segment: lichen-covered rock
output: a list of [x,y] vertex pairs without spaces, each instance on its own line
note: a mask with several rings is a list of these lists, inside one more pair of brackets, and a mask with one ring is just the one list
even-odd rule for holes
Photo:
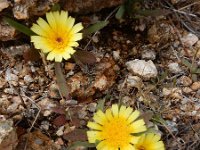
[[10,150],[14,150],[18,143],[17,134],[14,128],[13,127],[13,121],[11,120],[5,120],[1,121],[0,119],[0,149]]
[[10,26],[4,21],[0,19],[0,41],[6,41],[13,40],[16,34],[16,29],[15,28]]
[[28,19],[31,17],[29,16],[35,15],[39,16],[43,15],[48,11],[49,11],[54,4],[58,2],[58,0],[47,0],[43,1],[33,0],[17,0],[19,1],[15,1],[13,9],[13,13],[15,18],[21,20]]

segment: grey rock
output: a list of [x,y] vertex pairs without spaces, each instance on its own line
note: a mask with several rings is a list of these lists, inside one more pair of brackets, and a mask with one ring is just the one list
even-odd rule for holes
[[156,67],[152,61],[150,60],[148,61],[135,59],[135,60],[130,61],[126,63],[127,68],[131,73],[132,71],[133,75],[138,75],[145,79],[155,78],[156,77],[158,73]]
[[168,65],[169,71],[172,73],[177,74],[182,72],[182,70],[179,65],[178,63],[171,63],[169,64]]

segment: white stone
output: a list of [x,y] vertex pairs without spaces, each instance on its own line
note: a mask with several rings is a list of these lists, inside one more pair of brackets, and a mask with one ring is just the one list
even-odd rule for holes
[[115,60],[119,60],[120,56],[120,51],[118,49],[117,51],[113,51],[113,56]]
[[153,60],[156,58],[156,54],[155,51],[151,50],[144,50],[142,53],[142,59],[146,59]]
[[64,133],[64,126],[62,126],[57,130],[56,135],[58,136],[62,136]]
[[156,77],[158,73],[156,67],[152,61],[150,60],[148,61],[135,59],[135,60],[130,61],[126,63],[127,69],[133,73],[134,75],[138,75],[144,78],[144,79],[148,79]]
[[163,96],[165,97],[169,97],[177,99],[182,99],[183,98],[182,95],[182,90],[179,88],[166,88],[164,87],[162,91]]
[[12,73],[11,74],[11,70],[12,69],[8,68],[5,73],[5,77],[6,81],[18,81],[18,76]]
[[176,73],[175,74],[182,72],[182,70],[179,65],[178,63],[172,63],[168,64],[169,71],[172,73]]
[[26,75],[24,76],[24,80],[26,83],[30,83],[34,81],[32,77],[30,75]]
[[87,108],[90,112],[95,112],[96,110],[96,108],[97,104],[95,103],[90,103]]
[[143,87],[143,83],[141,78],[137,76],[128,75],[127,80],[127,86],[133,88],[131,87],[139,88]]
[[190,47],[194,45],[196,42],[197,44],[198,39],[199,40],[197,36],[194,34],[190,33],[188,34],[182,38],[181,39],[181,40],[185,46]]

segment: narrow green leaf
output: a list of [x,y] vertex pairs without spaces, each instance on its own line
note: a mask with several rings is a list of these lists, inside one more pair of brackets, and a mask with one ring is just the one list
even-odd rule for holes
[[26,26],[19,23],[10,18],[6,17],[4,17],[4,19],[7,23],[8,22],[9,25],[12,26],[17,30],[29,36],[34,35],[36,34]]
[[92,25],[86,29],[85,28],[83,32],[84,36],[90,34],[95,33],[95,32],[100,30],[106,26],[108,25],[109,21],[100,21]]
[[197,69],[195,73],[198,74],[200,74],[200,69]]
[[121,20],[125,12],[125,5],[121,5],[118,10],[116,14],[115,13],[115,18],[119,20]]
[[192,74],[192,76],[191,76],[193,81],[196,82],[198,80],[197,75],[198,74]]
[[191,69],[192,65],[188,60],[184,59],[181,60],[181,61],[183,64],[184,65],[190,69]]
[[100,110],[103,111],[105,103],[105,99],[101,99],[103,100],[99,100],[97,106],[96,105],[96,110]]
[[153,116],[152,120],[154,121],[162,124],[165,125],[167,124],[165,120],[162,118],[160,114],[157,114]]
[[168,71],[167,70],[163,72],[162,72],[160,76],[159,77],[159,82],[163,81],[164,80],[165,80],[168,75]]
[[66,81],[61,68],[60,63],[56,62],[55,61],[54,67],[55,65],[55,71],[57,82],[60,92],[61,95],[62,93],[62,96],[66,98],[67,99],[69,99],[70,98],[69,93],[69,88],[66,83]]
[[75,148],[79,146],[83,146],[87,148],[91,148],[96,147],[95,144],[92,144],[88,142],[84,142],[76,141],[78,142],[74,142],[67,150],[75,150]]
[[51,11],[60,11],[61,7],[60,9],[60,4],[56,3],[56,4],[52,6]]

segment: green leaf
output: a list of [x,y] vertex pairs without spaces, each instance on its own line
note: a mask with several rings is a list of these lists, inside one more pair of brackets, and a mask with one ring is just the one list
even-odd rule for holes
[[94,144],[92,144],[88,142],[84,142],[76,141],[78,142],[74,142],[67,150],[75,150],[75,148],[79,146],[83,146],[87,148],[92,148],[97,146]]
[[11,26],[12,26],[17,30],[29,36],[35,35],[35,33],[26,26],[23,25],[17,22],[10,18],[6,17],[4,17],[4,20]]
[[57,82],[59,89],[61,95],[62,93],[62,97],[66,97],[64,98],[68,99],[70,98],[69,93],[69,88],[66,83],[66,81],[61,68],[60,63],[56,62],[55,61],[54,67],[55,65],[55,71]]
[[152,120],[161,124],[166,125],[167,124],[165,120],[162,118],[160,114],[157,114],[153,116]]
[[59,4],[57,3],[53,5],[51,9],[51,11],[60,11],[60,9],[61,9]]
[[184,59],[181,60],[181,61],[183,65],[184,65],[190,69],[191,69],[192,65],[188,60]]
[[106,26],[108,25],[109,21],[100,21],[92,25],[86,29],[85,28],[83,32],[84,36],[85,36],[96,32],[100,30]]
[[194,72],[197,74],[200,74],[200,69],[198,69]]
[[101,99],[103,100],[99,100],[97,106],[96,105],[96,110],[100,110],[103,111],[105,102],[105,99]]
[[198,74],[192,74],[192,76],[191,76],[193,81],[196,82],[198,80],[197,75]]
[[121,5],[118,10],[116,14],[115,13],[115,18],[119,20],[121,20],[125,12],[125,5]]

